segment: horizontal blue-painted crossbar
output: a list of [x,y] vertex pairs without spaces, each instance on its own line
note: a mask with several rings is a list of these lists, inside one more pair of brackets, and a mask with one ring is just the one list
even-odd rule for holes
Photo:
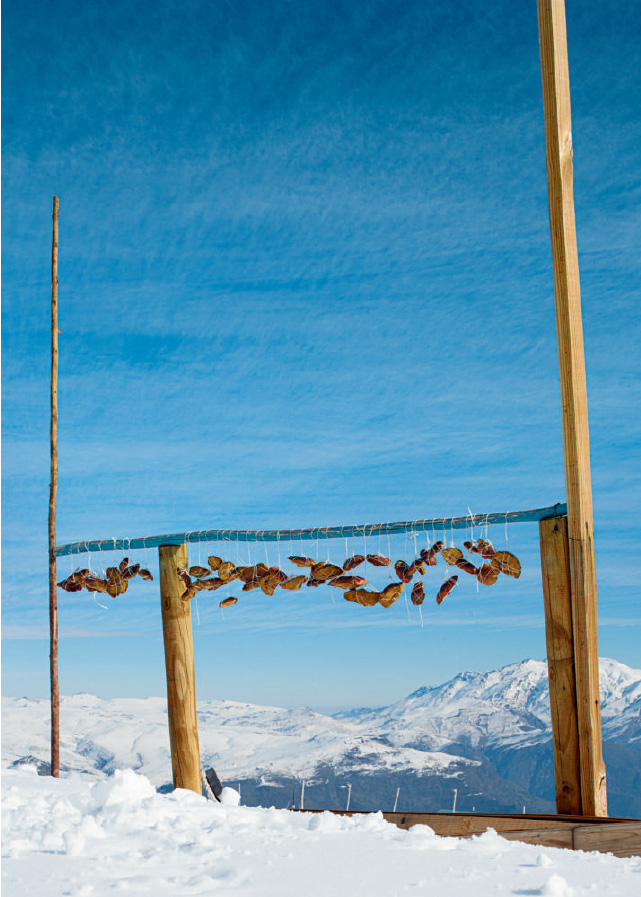
[[229,541],[234,542],[273,542],[312,541],[338,538],[365,537],[418,532],[451,530],[510,523],[535,522],[544,519],[567,515],[567,505],[560,503],[550,507],[523,511],[467,515],[463,517],[424,519],[391,523],[355,525],[301,529],[252,531],[242,530],[207,530],[128,539],[111,539],[70,543],[55,547],[54,555],[58,557],[89,552],[116,550],[123,551],[188,543]]

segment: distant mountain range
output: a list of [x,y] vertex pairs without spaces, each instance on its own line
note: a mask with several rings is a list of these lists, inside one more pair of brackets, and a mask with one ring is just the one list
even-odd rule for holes
[[[553,762],[546,663],[528,660],[485,673],[462,673],[442,685],[421,688],[395,704],[377,709],[363,708],[327,716],[306,708],[291,710],[227,701],[200,702],[198,711],[202,765],[215,767],[223,782],[241,789],[243,803],[280,806],[300,805],[302,784],[305,779],[305,807],[344,809],[351,784],[351,809],[392,810],[398,792],[398,810],[452,810],[455,788],[458,811],[498,812],[554,812]],[[61,753],[63,767],[98,776],[126,766],[137,769],[163,790],[170,786],[171,773],[165,700],[160,698],[103,700],[91,695],[77,695],[61,700]],[[604,748],[608,777],[609,815],[641,817],[641,673],[611,659],[599,660]],[[3,697],[3,766],[24,763],[42,766],[48,755],[48,702]]]

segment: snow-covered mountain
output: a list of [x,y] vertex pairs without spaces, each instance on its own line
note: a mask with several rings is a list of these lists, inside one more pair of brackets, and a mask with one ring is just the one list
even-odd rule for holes
[[[551,731],[547,665],[544,661],[527,660],[488,672],[464,672],[441,685],[421,688],[399,702],[377,710],[361,709],[339,714],[338,718],[347,719],[364,727],[370,733],[382,732],[396,744],[419,744],[430,750],[439,750],[453,743],[469,744],[477,748],[496,743],[526,744],[528,740],[538,741],[548,738]],[[600,688],[604,738],[625,737],[627,743],[639,743],[641,736],[641,670],[635,670],[613,660],[602,658],[600,662]]]
[[[343,807],[348,783],[353,789],[352,807],[365,809],[392,808],[398,787],[401,791],[399,810],[450,808],[453,788],[458,789],[458,809],[519,810],[526,804],[531,812],[553,811],[553,772],[546,663],[528,660],[485,673],[462,673],[442,685],[421,688],[399,702],[383,708],[353,710],[330,717],[306,708],[292,710],[228,701],[200,701],[198,709],[202,764],[214,766],[225,783],[241,783],[244,802],[285,806],[299,801],[301,781],[306,780],[306,806]],[[167,786],[171,775],[165,700],[160,698],[104,700],[82,693],[61,700],[61,756],[63,766],[98,778],[118,768],[132,768],[145,774],[158,787]],[[611,814],[640,815],[641,745],[641,672],[612,660],[600,660],[603,729]],[[3,701],[3,766],[48,756],[49,702],[7,697]]]

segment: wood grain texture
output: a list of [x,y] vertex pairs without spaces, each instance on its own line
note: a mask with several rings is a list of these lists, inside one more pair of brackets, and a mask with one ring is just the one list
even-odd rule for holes
[[550,816],[547,820],[534,817],[530,818],[525,815],[477,814],[383,813],[385,818],[402,828],[409,828],[413,825],[420,824],[429,825],[438,835],[449,836],[462,836],[483,833],[489,826],[500,833],[506,831],[546,830],[571,831],[577,822]]
[[607,826],[589,825],[577,827],[574,831],[574,848],[589,851],[611,852],[618,857],[635,856],[641,856],[641,821],[630,821]]
[[599,693],[596,585],[586,383],[573,191],[573,156],[565,13],[564,0],[537,0],[545,127],[546,157],[562,411],[563,435],[570,555],[582,797],[583,812],[592,815],[607,815],[606,777],[602,753]]
[[550,704],[553,742],[556,805],[558,814],[580,814],[582,808],[580,759],[571,592],[567,516],[539,522],[541,560]]
[[510,830],[497,832],[501,837],[507,840],[542,846],[569,849],[574,849],[574,828],[565,829],[553,828],[530,828],[532,829]]
[[50,487],[48,517],[48,562],[49,584],[50,660],[51,745],[51,758],[50,771],[52,777],[59,777],[60,762],[59,739],[60,732],[59,721],[58,630],[57,585],[55,546],[56,548],[56,518],[58,474],[58,282],[59,201],[58,197],[53,196],[53,211],[51,275],[51,363],[50,386]]
[[178,566],[187,566],[187,550],[185,546],[159,546],[160,589],[167,685],[168,717],[174,788],[184,788],[202,794],[201,771],[196,706],[194,657],[190,602],[181,600],[184,587],[176,572]]

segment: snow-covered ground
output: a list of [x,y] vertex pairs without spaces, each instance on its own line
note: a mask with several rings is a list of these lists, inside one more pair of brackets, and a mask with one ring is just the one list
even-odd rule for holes
[[385,822],[379,813],[353,818],[237,806],[232,789],[225,791],[225,803],[220,806],[190,792],[157,793],[149,780],[131,770],[119,771],[99,782],[72,772],[58,780],[38,776],[34,769],[3,770],[3,825],[2,872],[4,897],[99,897],[113,893],[163,895],[232,895],[240,897],[406,897],[435,894],[450,897],[495,897],[499,895],[539,895],[543,897],[636,897],[641,891],[641,859],[529,846],[503,840],[492,831],[471,839],[439,838],[426,826],[416,826],[407,832]]

